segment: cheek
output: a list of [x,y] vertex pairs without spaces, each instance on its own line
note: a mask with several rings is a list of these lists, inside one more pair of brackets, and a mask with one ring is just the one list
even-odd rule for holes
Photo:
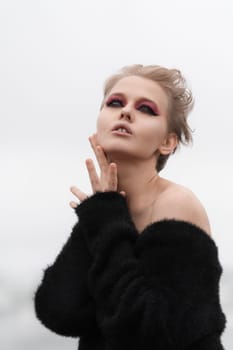
[[161,143],[165,136],[166,132],[166,125],[163,123],[157,122],[159,123],[150,123],[145,129],[144,127],[144,131],[142,135],[143,137],[143,141],[147,149],[149,149],[152,151],[158,147],[159,147]]
[[96,126],[97,138],[99,143],[102,144],[104,140],[104,135],[107,128],[106,123],[106,119],[103,113],[100,112],[97,118],[96,122]]
[[104,122],[104,118],[103,113],[100,112],[97,118],[96,125],[97,132],[100,132],[103,128],[105,123]]
[[159,139],[163,136],[164,130],[163,126],[162,125],[158,123],[159,124],[148,124],[144,129],[143,136],[149,141],[147,142],[151,142],[152,138],[153,140],[157,140]]
[[96,122],[96,128],[97,132],[98,132],[100,125],[100,116],[98,116]]

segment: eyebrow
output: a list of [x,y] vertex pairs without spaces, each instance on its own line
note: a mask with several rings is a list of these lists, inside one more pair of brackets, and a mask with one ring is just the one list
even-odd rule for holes
[[[157,109],[158,114],[162,114],[160,112],[160,108],[158,107],[158,103],[153,100],[150,99],[146,97],[138,97],[140,98],[136,98],[140,101],[147,101],[153,103]],[[120,92],[117,92],[110,94],[104,99],[104,103],[108,98],[108,97],[116,95],[116,96],[120,96],[125,98],[125,94]]]

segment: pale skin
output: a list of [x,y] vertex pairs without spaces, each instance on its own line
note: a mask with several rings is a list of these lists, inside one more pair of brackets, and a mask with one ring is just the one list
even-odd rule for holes
[[[91,158],[86,159],[86,165],[93,193],[97,191],[103,192],[108,191],[117,191],[126,198],[131,216],[139,233],[150,223],[166,218],[174,218],[193,222],[210,234],[210,227],[207,215],[203,206],[196,196],[187,188],[159,176],[155,168],[158,154],[170,154],[177,144],[177,136],[173,133],[167,133],[167,121],[166,117],[168,102],[167,96],[156,82],[144,78],[131,76],[120,80],[112,89],[106,98],[97,120],[97,132],[89,137],[90,144],[96,157],[100,171],[100,176],[98,175],[93,162]],[[132,133],[130,137],[112,134],[111,127],[121,120],[131,127]],[[159,115],[151,115],[145,105],[140,105],[142,97],[154,101],[159,109]],[[70,190],[81,203],[89,196],[76,186],[71,186]],[[119,92],[123,95],[124,103],[114,102],[114,105],[106,105],[106,100]],[[74,209],[79,203],[71,200],[70,205]]]
[[[117,166],[114,162],[109,163],[107,159],[101,146],[96,144],[96,134],[94,134],[88,138],[93,149],[100,168],[101,174],[99,177],[97,173],[92,159],[87,159],[86,164],[93,193],[97,192],[97,191],[101,192],[110,191],[117,191],[118,186],[117,173]],[[81,201],[85,200],[89,196],[74,185],[70,189],[73,194]],[[77,207],[78,203],[71,201],[69,205],[73,208]],[[120,191],[121,195],[125,196],[125,191]]]

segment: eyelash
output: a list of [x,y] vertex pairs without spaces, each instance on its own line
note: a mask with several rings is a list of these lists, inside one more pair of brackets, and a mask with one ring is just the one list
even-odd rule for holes
[[[113,103],[117,103],[116,102],[120,104],[122,108],[123,106],[123,101],[120,99],[115,99],[117,98],[113,99],[107,102],[106,104],[109,108],[110,107],[116,108],[120,106],[118,105],[113,105]],[[144,109],[146,106],[147,112],[141,111],[143,113],[149,114],[151,115],[158,116],[158,113],[157,113],[150,107],[144,104],[143,104],[139,106],[139,108],[143,107]]]

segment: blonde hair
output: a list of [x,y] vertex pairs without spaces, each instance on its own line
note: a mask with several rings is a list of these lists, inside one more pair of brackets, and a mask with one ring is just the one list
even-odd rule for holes
[[[176,149],[180,147],[180,143],[186,145],[193,142],[192,131],[187,122],[188,113],[193,109],[194,101],[191,90],[187,88],[186,80],[178,69],[170,69],[157,65],[151,65],[145,66],[138,64],[123,67],[119,72],[109,77],[104,84],[104,99],[116,83],[122,78],[133,75],[149,79],[158,83],[168,96],[169,105],[168,112],[168,132],[174,132],[178,138],[178,142],[177,146],[172,153],[175,153]],[[157,161],[156,168],[157,172],[161,171],[164,167],[170,155],[171,154],[166,155],[160,154]]]

